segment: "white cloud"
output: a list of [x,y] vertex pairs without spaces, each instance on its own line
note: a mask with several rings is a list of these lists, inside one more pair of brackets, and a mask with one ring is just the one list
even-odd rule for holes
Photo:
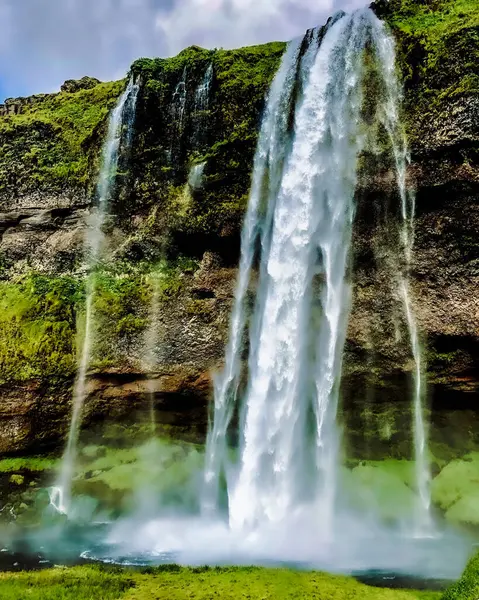
[[208,47],[233,47],[273,40],[286,40],[301,34],[306,28],[323,23],[330,14],[339,8],[347,8],[367,4],[367,0],[318,0],[312,5],[311,0],[0,0],[0,89],[9,96],[57,90],[65,79],[91,75],[106,80],[122,77],[133,60],[141,56],[165,56],[175,54],[187,45],[196,44]]

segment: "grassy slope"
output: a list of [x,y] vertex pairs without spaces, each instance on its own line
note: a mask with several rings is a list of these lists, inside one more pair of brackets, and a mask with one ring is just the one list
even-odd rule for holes
[[[17,191],[32,189],[35,185],[42,189],[61,189],[86,185],[91,177],[91,172],[95,167],[98,156],[97,150],[108,114],[124,86],[124,80],[114,82],[102,83],[90,89],[69,93],[65,92],[37,97],[22,108],[22,114],[0,117],[0,192],[13,194]],[[89,156],[91,149],[95,150],[94,155]]]
[[207,600],[214,598],[225,600],[238,600],[242,598],[253,600],[425,600],[437,600],[441,597],[438,593],[380,589],[366,586],[350,578],[333,576],[312,572],[300,572],[283,569],[279,570],[252,568],[196,569],[185,569],[174,567],[142,574],[133,572],[111,571],[90,567],[82,567],[71,569],[57,569],[34,573],[0,574],[0,597],[4,600],[151,600],[155,599],[176,600],[184,599]]

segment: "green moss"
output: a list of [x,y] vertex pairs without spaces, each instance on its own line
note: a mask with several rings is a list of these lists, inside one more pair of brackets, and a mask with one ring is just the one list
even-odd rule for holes
[[354,498],[355,506],[376,515],[389,522],[393,522],[410,517],[415,505],[415,494],[411,488],[413,477],[414,464],[408,461],[390,460],[383,461],[372,461],[360,464],[351,471],[343,470],[343,476],[346,486],[351,492],[350,497]]
[[450,587],[442,597],[442,600],[476,600],[479,596],[479,554],[471,559],[459,581]]
[[34,473],[48,471],[55,469],[57,465],[57,460],[52,458],[40,457],[23,457],[21,458],[9,458],[0,460],[0,473],[9,473],[30,472]]
[[137,508],[138,500],[137,491],[150,492],[150,497],[156,499],[163,506],[197,508],[197,487],[194,482],[201,475],[204,459],[201,449],[193,444],[174,442],[167,439],[156,439],[132,448],[113,448],[101,446],[89,446],[82,452],[80,468],[75,481],[75,495],[80,496],[90,496],[99,500],[102,508],[123,511],[130,511]]
[[102,83],[90,89],[82,90],[75,93],[63,93],[47,95],[35,98],[23,106],[20,114],[0,118],[0,193],[38,190],[38,188],[51,190],[80,187],[92,187],[94,175],[98,169],[99,149],[108,114],[125,84],[124,80],[110,83]]
[[[135,339],[140,336],[148,324],[147,317],[148,304],[151,297],[151,289],[145,284],[143,275],[137,272],[125,273],[120,275],[107,271],[94,274],[93,319],[93,327],[92,364],[94,368],[101,368],[118,365],[118,360],[121,345],[134,343]],[[84,319],[86,315],[82,314],[82,318],[79,324],[79,341],[81,345],[85,324]]]
[[46,380],[53,384],[62,382],[73,375],[76,367],[75,350],[76,315],[75,305],[81,295],[77,281],[69,277],[49,277],[38,275],[33,275],[16,282],[0,282],[0,383],[21,382],[33,379]]
[[20,486],[24,484],[24,478],[22,475],[16,474],[12,474],[9,479],[9,482],[15,485],[16,485]]

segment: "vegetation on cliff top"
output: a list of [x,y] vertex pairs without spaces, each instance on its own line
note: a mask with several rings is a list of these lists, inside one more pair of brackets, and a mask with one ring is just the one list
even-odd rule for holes
[[34,97],[21,102],[21,113],[0,117],[0,195],[7,196],[10,200],[23,193],[43,190],[60,191],[86,187],[98,167],[99,148],[104,133],[105,123],[109,112],[124,86],[124,80],[107,83],[101,83],[89,89],[83,89],[73,93],[65,92]]
[[440,119],[451,118],[451,101],[470,96],[479,94],[479,76],[477,70],[479,59],[479,12],[476,0],[425,0],[421,2],[414,0],[377,0],[376,5],[378,14],[387,21],[392,28],[397,40],[398,57],[406,88],[406,113],[409,129],[413,143],[419,145],[428,144],[424,125],[428,123],[438,132]]

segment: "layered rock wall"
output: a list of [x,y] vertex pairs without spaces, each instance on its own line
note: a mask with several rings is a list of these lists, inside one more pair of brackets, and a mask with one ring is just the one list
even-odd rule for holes
[[[171,59],[142,59],[133,64],[131,73],[141,81],[135,136],[131,152],[123,152],[107,229],[108,241],[96,301],[97,337],[94,345],[86,425],[112,412],[122,418],[147,405],[151,390],[162,421],[183,431],[193,428],[200,438],[205,430],[212,373],[221,366],[235,284],[242,216],[246,207],[252,161],[265,97],[285,46],[279,43],[231,51],[209,51],[194,47]],[[22,108],[0,109],[0,308],[0,361],[3,390],[0,396],[0,450],[8,453],[59,443],[67,428],[71,384],[75,373],[76,330],[81,331],[84,299],[83,240],[89,214],[95,209],[95,184],[108,114],[125,83],[97,84],[88,79],[84,85],[69,83],[60,94],[6,104]],[[388,22],[396,36],[399,64],[405,87],[404,116],[413,156],[408,177],[416,189],[416,234],[411,284],[431,382],[471,392],[477,389],[479,356],[479,248],[476,234],[479,229],[479,88],[475,88],[474,56],[479,54],[479,37],[474,11],[457,19],[448,0],[413,5],[407,1],[376,2],[375,11]],[[377,253],[384,231],[377,223],[383,205],[394,202],[389,171],[379,168],[380,177],[361,179],[354,242],[354,297],[346,350],[344,398],[353,397],[366,385],[387,387],[389,379],[409,373],[413,364],[392,278],[382,269]],[[155,315],[156,363],[153,374],[144,351],[154,293],[159,294],[159,309]],[[206,100],[200,94],[208,69],[213,69]],[[451,26],[437,33],[435,27],[449,18]],[[194,167],[199,167],[200,179],[191,180]]]

